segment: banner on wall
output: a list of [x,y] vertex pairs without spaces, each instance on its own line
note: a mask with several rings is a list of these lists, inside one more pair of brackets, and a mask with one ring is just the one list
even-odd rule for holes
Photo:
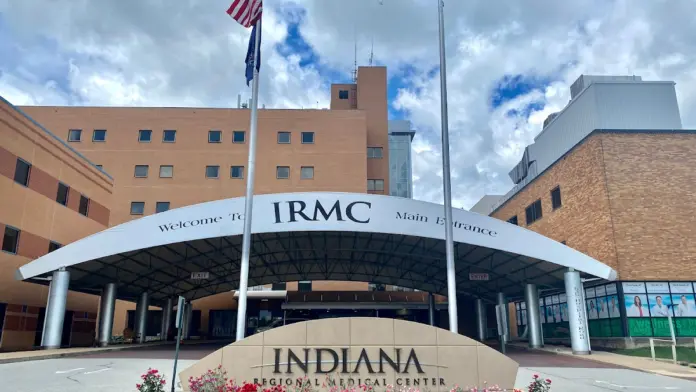
[[[669,305],[671,305],[671,298],[669,294],[648,294],[648,300],[650,308],[650,315],[653,317],[667,317],[672,315]],[[647,290],[650,290],[649,286]]]
[[641,282],[623,282],[622,285],[624,293],[625,294],[642,294],[646,293],[645,283]]
[[669,291],[669,287],[668,283],[664,282],[646,282],[646,286],[648,294],[649,293],[668,293]]
[[625,295],[624,300],[626,312],[627,317],[649,317],[650,315],[648,307],[647,296],[644,294],[633,294],[629,295]]
[[616,318],[620,317],[619,303],[618,296],[616,295],[610,295],[607,300],[608,311],[611,318]]

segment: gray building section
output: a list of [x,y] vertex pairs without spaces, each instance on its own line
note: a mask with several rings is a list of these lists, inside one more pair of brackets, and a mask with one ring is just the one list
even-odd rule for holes
[[485,195],[472,207],[471,207],[469,211],[474,212],[485,215],[488,215],[492,207],[505,195]]
[[388,122],[389,158],[389,195],[407,198],[413,198],[412,167],[412,141],[415,135],[415,130],[411,130],[411,123],[406,120],[392,120]]
[[494,204],[484,214],[488,215],[509,199],[593,131],[597,129],[634,130],[648,129],[657,130],[681,130],[682,126],[676,94],[675,83],[671,81],[644,81],[638,76],[598,76],[582,75],[571,87],[571,100],[563,110],[550,116],[544,123],[543,130],[534,138],[534,143],[526,147],[520,162],[508,173],[515,186]]

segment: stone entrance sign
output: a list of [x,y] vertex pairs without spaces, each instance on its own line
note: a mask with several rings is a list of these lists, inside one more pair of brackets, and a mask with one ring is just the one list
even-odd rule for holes
[[278,385],[293,386],[298,378],[307,376],[315,389],[326,390],[332,386],[371,385],[377,390],[385,390],[387,385],[431,391],[448,391],[455,385],[471,387],[496,384],[503,388],[512,389],[517,374],[518,364],[495,350],[463,335],[454,334],[444,329],[407,321],[382,318],[334,318],[296,323],[254,335],[216,351],[180,373],[181,386],[188,392],[188,377],[197,377],[221,365],[237,383],[254,382],[267,387]]

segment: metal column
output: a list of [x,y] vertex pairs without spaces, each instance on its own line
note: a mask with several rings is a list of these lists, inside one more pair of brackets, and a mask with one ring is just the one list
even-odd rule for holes
[[565,286],[567,301],[572,353],[578,355],[586,355],[590,354],[590,342],[587,325],[584,296],[584,287],[581,280],[579,272],[572,270],[564,273]]
[[486,306],[482,299],[478,298],[475,302],[475,307],[477,327],[477,337],[479,341],[484,342],[487,337],[487,321]]
[[[509,313],[508,302],[506,297],[504,293],[500,292],[497,295],[497,304],[499,305],[503,305],[505,309],[504,313],[505,317],[505,323],[509,326]],[[504,337],[506,342],[510,341],[509,329],[508,327],[508,332],[506,333]]]
[[435,305],[434,296],[432,293],[428,293],[428,301],[429,321],[429,325],[434,326],[435,324]]
[[539,348],[543,347],[541,323],[540,324],[539,302],[538,287],[534,284],[526,284],[525,289],[525,300],[527,308],[528,337],[529,347],[532,348]]
[[116,283],[107,283],[102,290],[99,313],[99,321],[98,342],[101,347],[106,347],[109,343],[112,335],[112,331],[115,309],[115,303],[117,291],[117,287]]
[[183,324],[182,329],[183,327],[182,334],[182,340],[186,340],[190,338],[191,334],[190,325],[191,327],[192,309],[192,303],[188,302],[184,306],[184,310],[182,322]]
[[140,297],[138,301],[136,306],[135,319],[135,332],[137,339],[138,343],[146,343],[147,327],[147,319],[149,304],[149,295],[147,292],[143,292]]
[[53,273],[48,295],[41,346],[48,349],[55,348],[59,348],[61,344],[66,305],[67,295],[70,277],[69,272],[62,268]]
[[174,304],[174,298],[169,297],[166,301],[162,309],[161,338],[161,340],[166,341],[169,335],[171,323],[172,312]]

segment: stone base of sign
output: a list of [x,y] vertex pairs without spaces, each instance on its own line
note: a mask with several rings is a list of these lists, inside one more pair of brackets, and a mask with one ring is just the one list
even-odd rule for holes
[[465,336],[452,333],[447,330],[423,324],[400,320],[380,318],[336,318],[302,322],[266,331],[229,345],[209,355],[179,374],[182,386],[188,392],[188,377],[197,377],[221,365],[227,372],[228,377],[240,384],[245,381],[258,383],[266,387],[277,385],[295,386],[296,379],[307,376],[315,390],[327,390],[333,385],[340,387],[371,385],[380,390],[391,384],[398,389],[414,388],[423,391],[448,391],[455,385],[462,387],[481,387],[485,384],[513,389],[519,364],[491,348]]

